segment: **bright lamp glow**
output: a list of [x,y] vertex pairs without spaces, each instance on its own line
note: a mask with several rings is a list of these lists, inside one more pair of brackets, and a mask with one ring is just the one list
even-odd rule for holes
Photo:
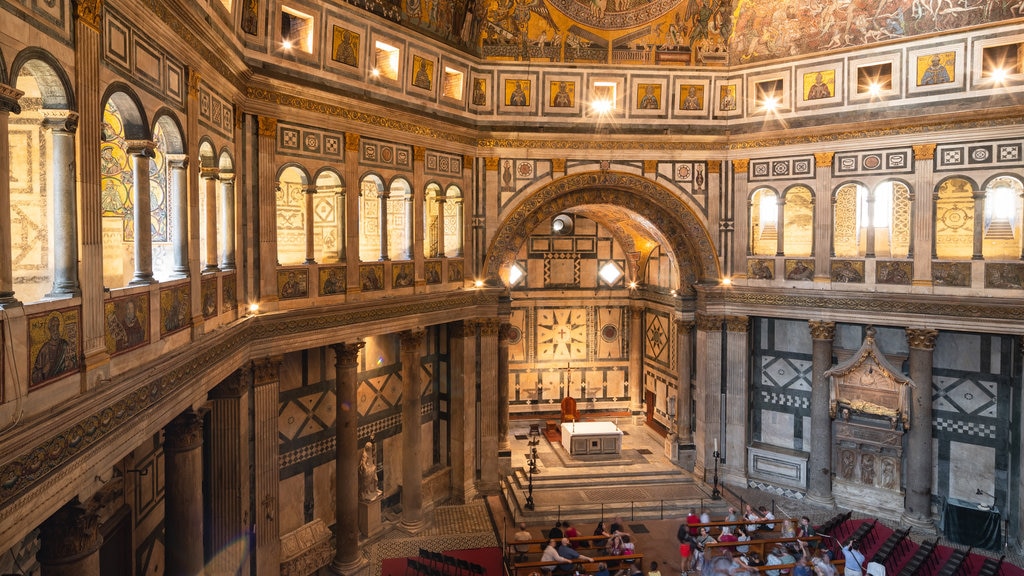
[[876,82],[871,82],[868,87],[868,93],[872,96],[876,96],[880,94],[882,88],[880,84]]
[[613,105],[611,101],[604,99],[600,99],[592,101],[591,106],[592,111],[597,114],[607,114],[611,112],[613,108]]
[[291,49],[293,45],[291,41],[289,40],[284,40],[282,43],[282,47],[287,50]]
[[474,282],[474,286],[477,288],[481,288],[485,285],[484,284],[483,280],[479,280],[479,279]]
[[1003,68],[999,67],[991,71],[990,75],[993,82],[997,84],[1003,84],[1007,77],[1007,71]]
[[765,111],[770,112],[775,111],[779,103],[778,98],[774,96],[769,96],[764,99],[763,103],[763,107]]

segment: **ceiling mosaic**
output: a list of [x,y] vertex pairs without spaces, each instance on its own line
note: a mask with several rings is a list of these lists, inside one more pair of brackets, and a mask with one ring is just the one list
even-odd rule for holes
[[401,22],[491,60],[626,64],[726,66],[868,45],[1021,17],[1024,13],[1024,0],[776,0],[477,0],[465,3],[448,0],[401,0]]

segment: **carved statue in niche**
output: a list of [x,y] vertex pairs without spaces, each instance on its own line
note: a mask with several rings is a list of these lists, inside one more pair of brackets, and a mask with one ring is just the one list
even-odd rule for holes
[[378,487],[376,468],[376,462],[375,447],[373,442],[366,442],[361,452],[359,468],[359,484],[360,498],[365,501],[371,501],[378,497],[381,493]]
[[897,488],[896,483],[895,468],[896,464],[894,460],[890,458],[882,458],[882,464],[881,481],[882,487],[891,490]]
[[875,457],[871,454],[862,454],[861,459],[861,482],[866,485],[874,485],[875,475]]
[[848,480],[852,480],[854,474],[855,458],[853,451],[849,450],[843,450],[841,453],[841,474],[844,479]]

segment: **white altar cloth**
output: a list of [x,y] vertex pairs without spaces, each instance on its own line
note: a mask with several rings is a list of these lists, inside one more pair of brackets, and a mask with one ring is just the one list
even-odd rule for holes
[[623,432],[612,422],[602,421],[604,422],[569,422],[561,424],[561,444],[571,455],[596,454],[621,454]]

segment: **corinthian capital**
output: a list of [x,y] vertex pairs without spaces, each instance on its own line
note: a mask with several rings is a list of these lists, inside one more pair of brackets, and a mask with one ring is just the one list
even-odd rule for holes
[[930,350],[934,349],[934,344],[938,334],[938,330],[932,329],[924,329],[906,328],[906,334],[909,347],[924,350]]

